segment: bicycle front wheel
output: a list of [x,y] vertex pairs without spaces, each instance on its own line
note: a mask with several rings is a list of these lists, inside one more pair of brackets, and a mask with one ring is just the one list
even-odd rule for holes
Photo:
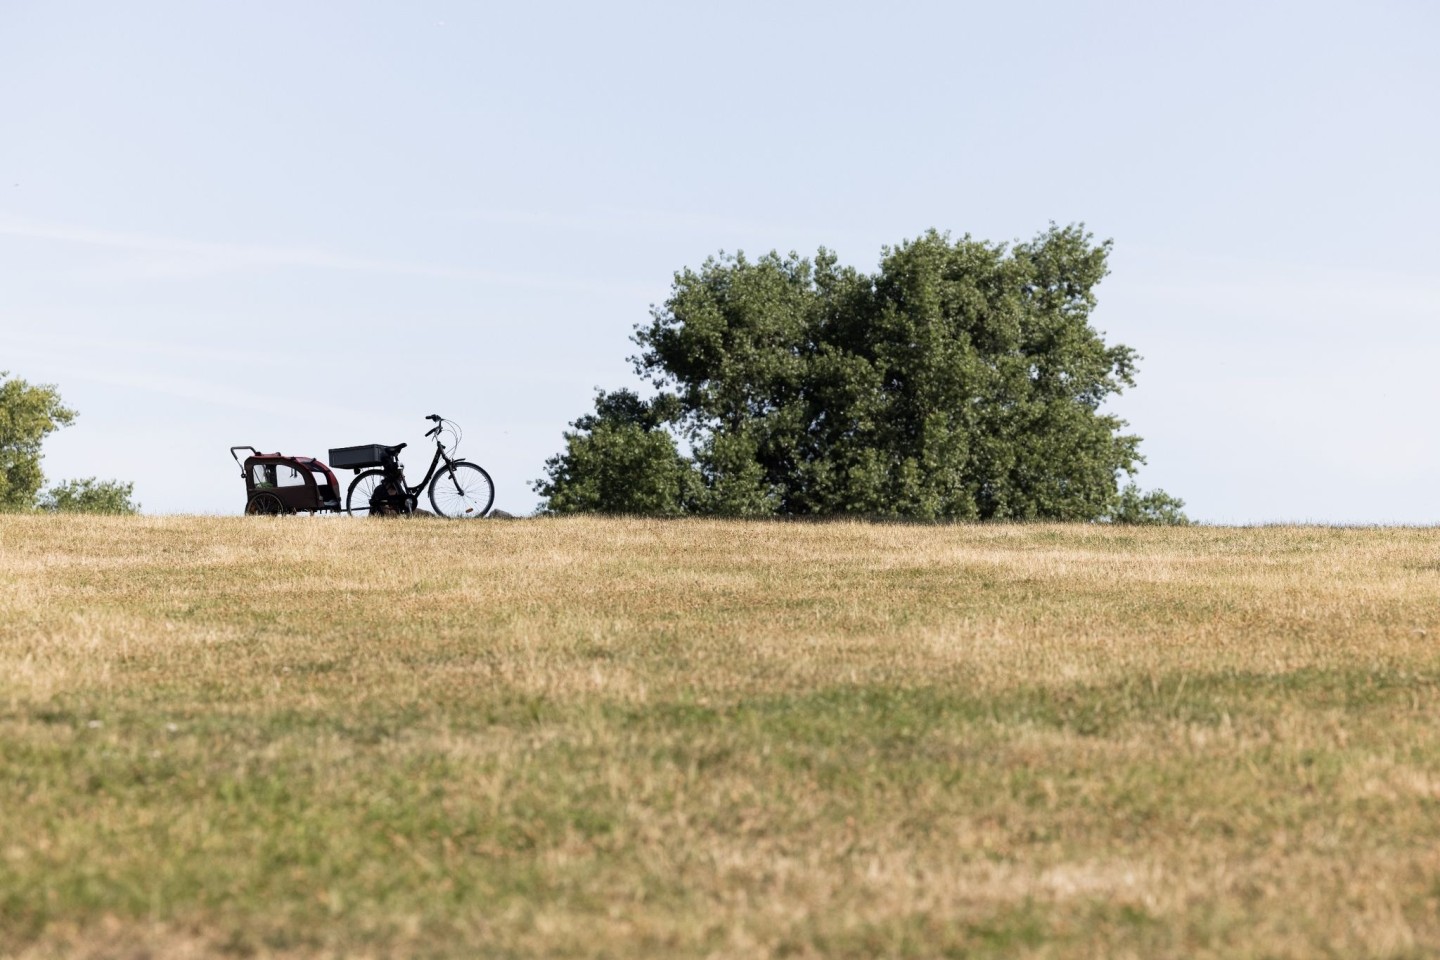
[[442,467],[429,485],[429,499],[436,513],[444,517],[466,519],[477,519],[486,515],[492,507],[494,498],[494,488],[492,480],[486,471],[477,465],[466,461],[455,461]]

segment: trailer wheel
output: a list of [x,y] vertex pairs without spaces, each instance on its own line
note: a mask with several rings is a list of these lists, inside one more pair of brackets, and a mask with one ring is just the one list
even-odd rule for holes
[[246,515],[279,515],[286,512],[283,504],[276,494],[265,492],[261,492],[253,495],[247,503],[245,511]]

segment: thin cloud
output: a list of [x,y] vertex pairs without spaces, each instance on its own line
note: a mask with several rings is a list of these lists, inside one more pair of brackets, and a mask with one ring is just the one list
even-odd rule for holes
[[585,212],[559,212],[535,209],[476,208],[445,212],[441,215],[450,218],[499,226],[525,227],[609,236],[652,236],[656,235],[722,237],[785,237],[812,233],[813,229],[795,225],[745,220],[737,218],[609,206],[599,206]]
[[1327,268],[1281,260],[1263,262],[1220,256],[1200,256],[1141,250],[1125,254],[1101,294],[1102,303],[1113,304],[1116,299],[1140,298],[1170,305],[1180,304],[1208,307],[1220,315],[1261,311],[1276,325],[1313,325],[1318,317],[1336,317],[1352,324],[1357,316],[1372,324],[1386,318],[1415,316],[1440,317],[1440,283],[1434,276],[1369,269]]
[[278,267],[304,267],[367,271],[438,277],[473,277],[482,272],[450,267],[351,256],[308,247],[245,244],[184,239],[146,234],[103,230],[81,225],[60,224],[0,214],[0,235],[90,246],[131,253],[156,255],[155,264],[161,266],[189,266],[203,273],[271,266]]
[[101,366],[55,358],[54,354],[36,350],[7,349],[8,358],[41,362],[45,380],[55,380],[64,384],[86,382],[142,391],[192,403],[196,402],[293,419],[297,409],[303,409],[307,416],[341,422],[356,419],[364,414],[358,408],[324,402],[307,393],[294,395],[264,394],[223,384],[213,379],[169,375],[153,372],[131,372],[117,369],[110,365]]
[[304,368],[311,362],[303,355],[271,350],[251,350],[231,345],[213,347],[170,340],[151,340],[129,337],[74,336],[53,330],[41,332],[17,331],[0,331],[0,350],[9,355],[23,352],[31,357],[58,362],[68,359],[85,358],[112,364],[168,360],[190,365],[219,363],[229,365],[241,363],[248,367]]
[[150,234],[104,230],[83,225],[54,223],[0,213],[0,236],[86,246],[131,255],[131,259],[90,270],[85,276],[94,280],[140,280],[194,278],[227,273],[280,268],[334,270],[453,280],[535,289],[557,289],[645,296],[652,292],[648,285],[620,282],[588,281],[536,274],[502,272],[473,268],[357,256],[313,247],[238,243],[178,238]]

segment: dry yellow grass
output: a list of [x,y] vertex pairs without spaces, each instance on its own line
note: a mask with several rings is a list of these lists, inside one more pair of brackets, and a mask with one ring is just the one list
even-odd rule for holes
[[0,517],[0,954],[22,957],[361,956],[1431,956],[1440,951],[1439,531],[1429,529],[994,527],[564,520],[475,523],[226,518]]

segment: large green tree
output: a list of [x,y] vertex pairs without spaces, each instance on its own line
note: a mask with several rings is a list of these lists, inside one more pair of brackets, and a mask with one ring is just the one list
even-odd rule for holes
[[52,385],[32,385],[21,379],[11,377],[7,371],[0,371],[0,510],[25,510],[33,507],[44,480],[40,464],[42,442],[49,434],[74,422],[77,413],[63,405],[57,389]]
[[[1138,437],[1124,432],[1124,422],[1100,409],[1107,398],[1134,384],[1136,354],[1127,346],[1107,344],[1089,321],[1110,248],[1078,227],[1052,227],[1031,241],[1010,246],[932,232],[884,251],[873,275],[843,266],[824,248],[813,259],[773,254],[752,261],[739,254],[709,259],[700,269],[676,273],[670,297],[636,333],[636,368],[660,391],[648,404],[651,435],[666,426],[691,448],[689,459],[656,439],[639,475],[693,466],[691,489],[654,512],[694,512],[727,515],[859,515],[924,519],[1183,521],[1179,500],[1160,493],[1147,499],[1119,483],[1141,463]],[[618,418],[601,405],[567,437],[568,450],[547,463],[549,478],[536,484],[551,512],[593,509],[572,493],[594,483],[601,450],[636,449],[633,433],[621,444]]]
[[137,513],[140,507],[132,501],[133,484],[92,478],[61,482],[41,496],[44,477],[41,466],[43,440],[50,434],[74,422],[78,413],[64,405],[56,387],[52,385],[34,385],[0,370],[0,511],[23,511],[37,508],[65,512],[112,513]]

